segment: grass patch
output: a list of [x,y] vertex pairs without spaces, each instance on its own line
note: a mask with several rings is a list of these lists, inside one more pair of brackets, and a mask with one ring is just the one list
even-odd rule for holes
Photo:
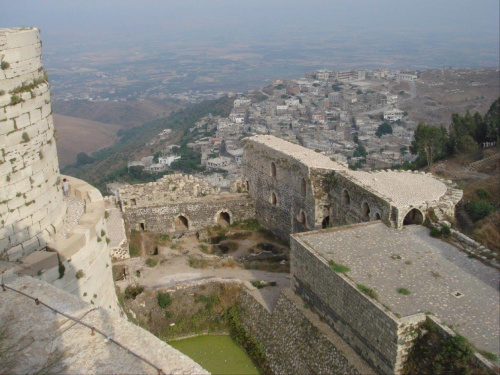
[[378,298],[378,294],[372,289],[362,284],[357,284],[357,288],[363,293],[374,299],[376,299]]
[[203,269],[208,267],[210,263],[206,260],[202,258],[197,257],[192,255],[190,255],[188,261],[189,266],[196,269]]
[[168,307],[172,304],[172,299],[169,293],[158,292],[157,297],[157,302],[159,306],[163,309],[164,309]]
[[337,263],[336,263],[332,260],[330,260],[328,264],[329,264],[330,269],[334,271],[335,272],[342,273],[346,273],[350,271],[350,268],[344,265]]
[[488,351],[479,351],[479,353],[489,360],[495,362],[499,361],[498,360],[498,356],[493,353],[492,353]]
[[77,271],[75,276],[77,279],[81,279],[81,278],[85,277],[85,274],[83,270],[81,269]]
[[126,289],[125,288],[124,297],[126,299],[134,299],[144,291],[144,287],[136,284],[134,285],[128,285]]
[[410,290],[409,290],[405,288],[398,288],[397,291],[397,293],[404,295],[409,295],[411,294]]
[[152,258],[148,258],[145,262],[146,266],[151,267],[155,267],[158,263],[158,259]]

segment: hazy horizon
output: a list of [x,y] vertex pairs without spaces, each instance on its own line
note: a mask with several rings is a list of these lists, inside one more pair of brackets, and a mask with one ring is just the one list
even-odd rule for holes
[[[272,78],[296,76],[318,68],[338,69],[355,68],[406,68],[422,69],[448,67],[498,67],[500,58],[499,35],[499,18],[500,6],[498,0],[467,1],[463,0],[411,1],[378,0],[352,1],[330,1],[266,0],[242,1],[229,0],[143,1],[111,0],[107,1],[18,0],[3,4],[0,16],[0,27],[33,26],[41,29],[43,42],[44,64],[55,81],[53,86],[56,91],[65,84],[70,90],[69,76],[79,68],[108,73],[119,70],[118,64],[143,62],[151,67],[164,62],[178,74],[187,66],[186,74],[214,77],[217,72],[230,71],[226,76],[215,78],[213,86],[219,89],[227,84],[237,88],[255,87]],[[234,77],[234,72],[245,71],[244,77]],[[179,82],[179,89],[186,88]]]

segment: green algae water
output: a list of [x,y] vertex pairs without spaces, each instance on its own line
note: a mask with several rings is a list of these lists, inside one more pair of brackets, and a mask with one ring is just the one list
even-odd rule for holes
[[168,344],[188,356],[214,375],[220,374],[237,375],[256,375],[260,374],[258,370],[243,349],[241,349],[228,335],[206,335],[172,341],[168,342]]

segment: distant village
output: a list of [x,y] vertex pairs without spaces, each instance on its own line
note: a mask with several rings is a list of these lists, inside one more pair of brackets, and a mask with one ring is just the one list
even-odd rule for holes
[[[231,181],[239,178],[242,153],[242,138],[257,134],[270,134],[312,149],[354,169],[378,169],[399,167],[416,159],[408,150],[417,124],[409,119],[406,113],[398,108],[399,103],[413,98],[417,95],[415,82],[419,75],[413,71],[401,71],[391,72],[385,69],[336,71],[320,70],[306,74],[304,78],[288,80],[277,79],[267,88],[245,94],[237,93],[232,111],[228,118],[207,116],[198,121],[190,131],[196,140],[186,146],[201,155],[201,161],[208,171],[197,176],[224,190],[229,188]],[[180,159],[175,152],[179,146],[169,144],[158,157],[148,156],[136,161],[129,161],[128,167],[143,166],[145,171],[156,173],[168,171],[174,161]],[[152,143],[168,140],[171,130],[166,128]],[[202,137],[208,132],[215,132],[215,137]],[[401,87],[410,88],[402,91]]]

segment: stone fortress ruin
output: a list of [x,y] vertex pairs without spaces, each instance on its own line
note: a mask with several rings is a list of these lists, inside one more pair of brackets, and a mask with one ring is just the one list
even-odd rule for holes
[[146,230],[158,233],[179,234],[190,231],[196,231],[208,226],[218,225],[225,226],[237,221],[248,219],[254,216],[253,201],[245,192],[241,183],[233,182],[229,193],[221,193],[220,188],[214,188],[207,182],[190,175],[175,174],[165,176],[156,182],[125,187],[119,190],[120,201],[122,209],[129,223],[131,229],[142,231]]
[[[416,325],[428,319],[446,336],[455,334],[437,319],[445,316],[448,322],[461,322],[465,335],[474,339],[484,336],[488,351],[497,352],[498,323],[498,273],[474,260],[475,272],[468,272],[466,256],[449,245],[429,237],[426,228],[415,225],[434,215],[441,220],[454,215],[454,209],[463,194],[452,183],[424,173],[388,171],[370,172],[352,171],[319,153],[271,136],[256,136],[245,139],[242,180],[233,184],[227,194],[192,176],[168,175],[156,182],[125,187],[119,193],[122,211],[131,229],[178,236],[214,225],[225,225],[255,217],[278,237],[291,244],[291,288],[282,292],[275,311],[271,313],[250,296],[245,294],[248,317],[244,319],[245,328],[262,342],[269,358],[282,362],[281,373],[304,373],[313,367],[325,372],[325,363],[355,373],[365,373],[362,366],[356,371],[346,365],[345,352],[353,351],[379,373],[400,373]],[[111,270],[104,200],[99,191],[83,181],[70,177],[70,197],[63,199],[51,111],[49,87],[42,65],[39,31],[34,28],[0,29],[0,149],[0,197],[0,239],[2,284],[10,288],[2,294],[4,301],[0,306],[0,320],[8,322],[16,331],[15,341],[34,341],[21,355],[16,372],[29,372],[58,350],[66,352],[57,371],[76,373],[104,372],[123,373],[163,373],[204,374],[204,369],[151,334],[120,317]],[[314,308],[325,324],[342,338],[335,341],[327,337],[327,328],[305,330],[315,318],[301,307],[305,303]],[[307,358],[296,353],[307,331],[317,335],[308,342]],[[443,280],[430,286],[428,261],[443,275]],[[380,300],[365,294],[359,288],[361,281],[379,290]],[[389,292],[400,286],[414,288],[414,296],[400,297]],[[13,290],[22,291],[54,308],[41,306]],[[331,265],[341,263],[352,269],[352,273],[334,271]],[[482,307],[496,311],[489,320],[479,317]],[[60,315],[62,310],[88,325],[76,324]],[[471,305],[477,322],[462,319]],[[109,338],[128,344],[127,351],[112,345]],[[445,300],[438,308],[428,301]],[[426,310],[437,311],[436,317],[425,314]],[[97,329],[107,334],[104,338],[94,333]],[[336,346],[342,339],[350,348]],[[477,362],[485,363],[483,358],[477,354]],[[82,212],[74,217],[78,206]],[[390,279],[402,284],[391,285]]]
[[[120,193],[124,213],[132,228],[163,233],[195,232],[205,226],[221,224],[221,214],[231,212],[231,220],[225,219],[226,224],[249,217],[255,217],[278,237],[291,243],[291,289],[296,293],[373,368],[382,373],[400,373],[407,353],[412,344],[414,330],[421,322],[430,321],[446,337],[455,334],[438,319],[459,323],[463,334],[493,352],[500,351],[495,341],[500,334],[489,318],[480,316],[484,308],[494,312],[498,303],[498,271],[479,263],[469,266],[467,255],[456,250],[453,246],[429,237],[427,228],[421,226],[426,218],[442,220],[454,216],[455,207],[463,193],[453,183],[427,173],[385,170],[374,172],[353,171],[321,154],[272,136],[260,135],[247,138],[244,145],[242,181],[236,198],[222,195],[207,184],[190,176],[173,175],[165,177],[157,183],[126,187]],[[270,356],[277,359],[282,353],[256,323],[248,323],[248,330],[270,345]],[[359,287],[361,281],[380,290],[380,300],[362,292]],[[332,269],[332,264],[346,263],[356,280]],[[411,298],[397,294],[398,287],[411,285],[417,288]],[[463,267],[480,267],[473,272],[484,275],[485,281],[469,276]],[[432,275],[458,275],[436,286]],[[188,215],[188,204],[205,214]],[[463,297],[463,290],[469,291],[466,299],[457,300],[453,290]],[[269,321],[280,320],[275,315],[261,312]],[[477,362],[487,367],[486,360],[477,354]],[[291,299],[284,294],[279,300],[278,305]],[[436,299],[444,301],[442,306],[434,306]],[[424,311],[436,312],[437,317],[427,315]],[[197,220],[184,221],[189,215]],[[428,270],[429,262],[433,262],[433,270]],[[488,331],[488,340],[481,336]]]

